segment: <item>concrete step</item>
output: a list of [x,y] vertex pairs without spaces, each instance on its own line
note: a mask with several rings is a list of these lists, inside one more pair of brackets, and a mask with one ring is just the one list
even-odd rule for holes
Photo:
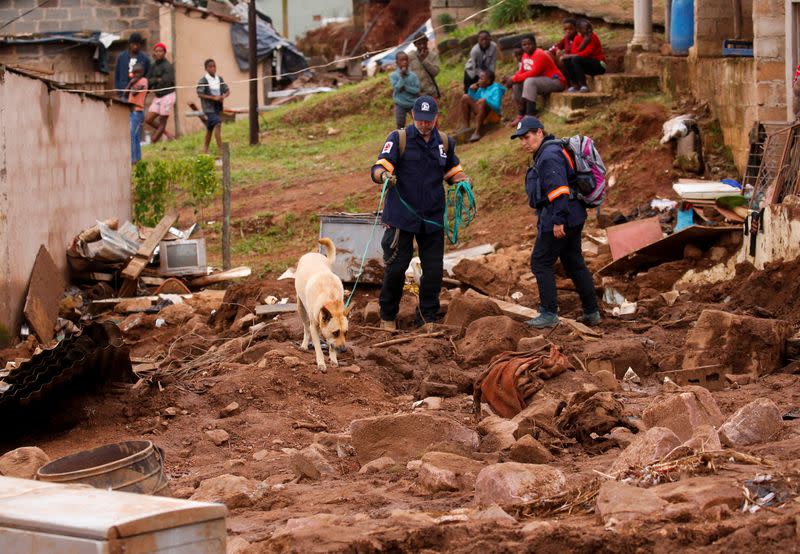
[[657,75],[646,75],[620,73],[616,74],[607,74],[594,77],[594,83],[593,90],[598,93],[611,94],[644,93],[651,93],[656,94],[660,92],[660,77]]
[[566,119],[571,120],[585,115],[587,109],[596,106],[609,103],[614,97],[610,94],[605,94],[597,92],[591,92],[589,93],[553,93],[548,96],[544,106],[549,111]]

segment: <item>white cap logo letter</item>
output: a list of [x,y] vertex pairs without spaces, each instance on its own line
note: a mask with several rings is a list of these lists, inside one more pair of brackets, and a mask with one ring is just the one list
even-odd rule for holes
[[521,129],[522,125],[522,122],[519,122],[517,126],[517,130]]
[[421,105],[421,110],[426,112],[430,111],[430,107],[429,103],[425,102],[424,101]]

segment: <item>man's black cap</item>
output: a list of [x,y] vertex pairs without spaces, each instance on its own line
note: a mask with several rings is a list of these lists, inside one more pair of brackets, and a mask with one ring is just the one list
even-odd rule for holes
[[143,43],[143,39],[140,33],[136,32],[133,32],[128,39],[128,43],[136,43],[142,45]]
[[515,132],[511,137],[511,139],[522,137],[527,133],[539,129],[544,129],[544,126],[539,119],[533,116],[525,116],[518,124]]
[[435,99],[429,96],[420,96],[415,102],[413,108],[413,119],[419,121],[433,121],[436,117],[438,113],[438,107]]

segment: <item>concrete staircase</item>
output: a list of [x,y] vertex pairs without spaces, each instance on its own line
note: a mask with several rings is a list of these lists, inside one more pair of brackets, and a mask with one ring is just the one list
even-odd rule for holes
[[647,75],[627,73],[607,74],[595,77],[589,83],[590,89],[594,92],[584,93],[555,93],[548,96],[542,104],[545,109],[559,116],[563,117],[569,122],[578,121],[586,116],[589,108],[607,104],[621,96],[633,94],[658,94],[661,90],[661,78],[657,75]]
[[613,95],[594,92],[588,93],[555,93],[548,96],[544,103],[545,109],[557,115],[565,118],[569,121],[577,121],[585,116],[588,108],[598,106],[609,103],[613,99]]
[[646,75],[623,73],[616,74],[607,74],[594,77],[594,83],[593,90],[598,93],[611,94],[658,94],[661,90],[660,79],[658,75]]

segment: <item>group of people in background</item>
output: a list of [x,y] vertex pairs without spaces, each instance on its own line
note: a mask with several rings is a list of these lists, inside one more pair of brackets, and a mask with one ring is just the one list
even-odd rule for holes
[[[144,126],[154,129],[150,139],[155,143],[163,137],[168,140],[174,138],[167,128],[168,122],[177,100],[175,68],[167,59],[167,46],[160,42],[153,47],[153,61],[142,51],[143,37],[134,31],[129,38],[127,50],[119,55],[116,63],[114,81],[118,99],[130,105],[131,163],[135,164],[142,158],[141,147]],[[224,100],[230,93],[230,89],[221,77],[216,74],[216,64],[212,58],[205,61],[205,74],[197,83],[197,94],[201,101],[203,115],[200,117],[207,129],[204,145],[204,153],[208,152],[212,135],[216,140],[217,146],[221,151],[221,116]],[[146,96],[151,92],[153,97],[145,115]]]
[[[556,92],[590,92],[586,78],[606,73],[606,61],[601,42],[589,20],[566,18],[563,22],[564,37],[547,51],[539,48],[534,34],[523,36],[520,46],[514,53],[518,63],[517,71],[496,81],[498,47],[487,30],[480,31],[477,42],[471,50],[464,69],[464,91],[460,104],[462,121],[470,128],[474,117],[475,128],[469,139],[473,142],[481,139],[487,125],[501,122],[503,96],[510,88],[518,111],[517,116],[508,123],[515,127],[524,116],[538,114],[537,98]],[[438,58],[428,50],[428,38],[421,34],[414,42],[416,48],[408,53],[400,52],[396,59],[397,69],[389,76],[393,90],[395,121],[397,128],[404,128],[409,113],[418,97],[429,96],[438,99],[441,95],[435,79],[439,69]]]

